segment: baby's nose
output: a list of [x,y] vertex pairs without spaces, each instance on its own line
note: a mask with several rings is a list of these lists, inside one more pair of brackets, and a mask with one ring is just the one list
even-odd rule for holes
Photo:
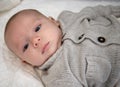
[[33,40],[33,45],[34,47],[38,47],[40,41],[40,37],[35,37]]

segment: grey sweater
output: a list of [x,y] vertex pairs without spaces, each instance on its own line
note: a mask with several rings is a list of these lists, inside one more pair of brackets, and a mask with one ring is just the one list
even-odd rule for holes
[[120,17],[120,6],[98,6],[94,7],[87,7],[78,13],[74,13],[69,11],[65,11],[61,13],[58,19],[60,21],[62,30],[63,32],[63,43],[62,45],[50,59],[40,67],[38,68],[42,70],[42,74],[41,78],[45,86],[46,87],[120,87],[120,23],[116,20],[118,19],[115,18]]

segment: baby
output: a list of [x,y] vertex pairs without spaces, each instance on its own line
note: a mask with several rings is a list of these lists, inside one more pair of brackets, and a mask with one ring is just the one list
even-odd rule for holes
[[103,6],[87,7],[78,13],[74,13],[69,11],[65,11],[60,14],[57,21],[51,17],[47,17],[42,14],[36,10],[29,9],[23,10],[11,17],[6,26],[5,31],[5,41],[9,49],[13,52],[23,61],[43,71],[41,78],[45,87],[120,87],[120,24],[116,17],[120,17],[120,6],[114,6],[108,5],[110,6]]
[[6,27],[5,36],[5,40],[9,49],[15,53],[15,54],[21,58],[21,60],[26,62],[34,66],[39,66],[41,65],[51,57],[61,45],[62,36],[62,32],[59,27],[59,22],[55,21],[54,19],[50,17],[48,18],[37,11],[36,10],[32,10],[28,9],[30,10],[25,10],[18,13],[11,18],[8,23]]

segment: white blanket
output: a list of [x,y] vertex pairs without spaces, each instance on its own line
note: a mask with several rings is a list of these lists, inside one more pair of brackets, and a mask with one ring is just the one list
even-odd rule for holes
[[88,6],[92,6],[100,4],[106,5],[109,4],[116,5],[120,5],[120,2],[108,2],[100,1],[102,2],[92,1],[93,2],[88,1],[70,0],[23,0],[20,4],[12,9],[8,11],[0,13],[0,65],[0,87],[43,87],[42,83],[36,75],[33,69],[30,67],[21,63],[19,59],[11,52],[8,50],[4,42],[4,28],[7,21],[13,14],[22,9],[30,8],[39,10],[40,11],[47,16],[52,16],[56,19],[60,12],[64,10],[70,10],[76,12],[80,11],[83,7]]

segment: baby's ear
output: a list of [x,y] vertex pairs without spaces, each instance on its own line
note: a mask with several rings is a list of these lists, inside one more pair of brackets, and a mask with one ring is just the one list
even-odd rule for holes
[[53,17],[49,16],[49,18],[48,16],[49,20],[55,21],[55,19]]
[[56,20],[52,17],[50,16],[48,17],[49,19],[50,20],[56,24],[57,26],[61,26],[60,25],[59,21]]
[[59,20],[61,25],[62,29],[63,27],[68,25],[68,24],[72,23],[75,17],[74,15],[76,14],[70,11],[64,11],[59,15],[58,20],[58,22]]

